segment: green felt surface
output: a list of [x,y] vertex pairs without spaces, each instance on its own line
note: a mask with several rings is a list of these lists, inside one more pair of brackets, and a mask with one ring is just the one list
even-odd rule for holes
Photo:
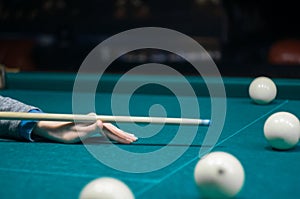
[[[146,164],[155,164],[180,149],[186,148],[185,154],[168,166],[156,171],[145,173],[130,173],[119,171],[100,162],[93,156],[83,144],[62,144],[47,142],[41,142],[32,143],[7,140],[0,140],[1,159],[0,164],[0,198],[77,198],[83,186],[93,179],[104,176],[118,177],[130,187],[137,198],[200,198],[201,196],[198,192],[193,179],[193,169],[199,158],[199,151],[208,127],[202,126],[196,129],[197,133],[190,146],[183,138],[168,146],[169,152],[157,157],[155,161]],[[212,150],[217,151],[226,151],[236,156],[244,166],[246,174],[246,179],[244,187],[237,198],[300,198],[300,181],[299,171],[300,165],[300,145],[289,151],[275,151],[270,148],[263,136],[262,128],[265,120],[271,114],[278,111],[289,111],[300,117],[299,101],[297,94],[292,92],[280,97],[271,104],[264,106],[253,104],[246,95],[245,86],[249,79],[238,79],[233,78],[225,80],[227,92],[231,93],[227,99],[227,108],[225,125],[216,145]],[[8,89],[0,91],[1,95],[9,96],[39,107],[46,112],[65,113],[72,113],[72,80],[74,76],[70,74],[8,74]],[[123,127],[128,131],[133,131],[140,139],[132,145],[124,145],[116,144],[120,149],[136,153],[154,152],[166,146],[176,135],[179,126],[173,125],[165,126],[153,136],[149,127],[142,131],[135,132],[132,124],[128,124]],[[180,116],[177,98],[169,93],[163,95],[163,89],[154,95],[148,90],[134,95],[129,105],[130,113],[134,115],[148,115],[150,106],[158,103],[164,106],[168,116],[176,117]],[[104,152],[110,145],[99,136],[90,140],[87,146],[92,146],[98,151],[103,151],[103,157],[115,159],[120,164],[131,164],[135,167],[142,166],[139,160],[128,162],[125,158],[117,159],[117,154]],[[111,109],[110,105],[111,95],[108,88],[107,92],[99,92],[96,96],[96,113],[111,114]],[[198,95],[201,118],[210,118],[210,98],[204,95]],[[295,80],[278,80],[278,82],[292,90],[299,90],[299,82]],[[182,130],[188,135],[195,131],[194,127],[185,126]],[[105,84],[114,84],[115,76],[106,76]],[[184,101],[188,103],[192,100],[192,96],[183,96]],[[119,93],[118,97],[123,98],[127,97],[126,93]],[[82,106],[82,112],[89,112],[88,107]],[[142,77],[136,76],[131,81],[138,81]],[[193,117],[192,110],[187,110],[192,114],[187,116]],[[165,81],[176,81],[170,78]],[[57,87],[52,85],[57,84],[63,86]],[[198,84],[192,77],[191,81]],[[82,97],[89,94],[81,93]],[[42,82],[38,85],[36,81]]]

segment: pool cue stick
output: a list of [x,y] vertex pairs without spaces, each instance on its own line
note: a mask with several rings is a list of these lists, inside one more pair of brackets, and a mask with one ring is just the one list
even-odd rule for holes
[[140,123],[168,124],[196,125],[210,126],[210,119],[201,119],[181,118],[177,118],[155,117],[148,117],[126,116],[122,116],[100,115],[93,115],[71,114],[64,114],[42,113],[37,113],[15,112],[0,112],[0,120],[25,120],[48,121],[59,121],[92,122],[97,120],[101,120],[103,122],[118,122],[129,123],[133,122]]

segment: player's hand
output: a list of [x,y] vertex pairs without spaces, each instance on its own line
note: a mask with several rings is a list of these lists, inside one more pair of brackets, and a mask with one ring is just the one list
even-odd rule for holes
[[130,144],[138,139],[132,134],[125,132],[121,130],[115,126],[109,123],[103,123],[99,120],[93,123],[81,123],[67,122],[45,121],[39,121],[33,131],[33,135],[35,135],[55,141],[59,142],[68,143],[76,143],[89,137],[95,134],[99,134],[100,133],[112,140],[126,144]]

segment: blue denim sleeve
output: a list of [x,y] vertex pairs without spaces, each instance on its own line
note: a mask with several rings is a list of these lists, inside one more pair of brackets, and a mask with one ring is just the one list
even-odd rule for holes
[[[34,141],[31,137],[31,135],[32,131],[35,126],[37,122],[38,121],[32,120],[22,120],[19,125],[19,132],[21,136],[21,137],[25,138],[25,139],[30,141]],[[38,109],[33,109],[28,112],[32,113],[42,113],[42,111]]]

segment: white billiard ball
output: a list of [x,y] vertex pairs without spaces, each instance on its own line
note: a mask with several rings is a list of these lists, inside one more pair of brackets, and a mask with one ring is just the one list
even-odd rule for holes
[[275,84],[270,78],[266,77],[257,77],[259,78],[255,78],[251,83],[249,87],[249,93],[250,97],[255,103],[260,104],[267,104],[273,101],[276,97],[277,93],[277,89]]
[[134,196],[132,192],[126,184],[125,184],[121,181],[117,179],[109,177],[103,177],[94,180],[87,184],[83,189],[80,194],[79,199],[134,199]]
[[265,121],[264,128],[264,135],[267,140],[272,147],[276,149],[285,150],[290,149],[296,146],[299,140],[300,134],[300,126],[299,119],[294,115],[290,113],[286,112],[278,112],[273,114]]
[[201,158],[198,162],[195,168],[194,173],[194,178],[201,195],[205,198],[230,198],[235,196],[239,193],[243,186],[245,178],[245,174],[244,169],[239,160],[232,155],[228,153],[224,152],[212,152]]

